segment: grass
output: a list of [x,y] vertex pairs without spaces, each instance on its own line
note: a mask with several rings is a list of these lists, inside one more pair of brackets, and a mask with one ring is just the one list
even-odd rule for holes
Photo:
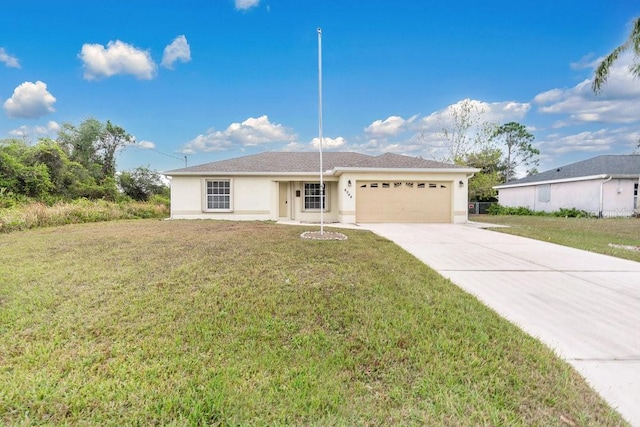
[[68,202],[57,202],[51,206],[37,201],[17,204],[10,207],[0,208],[0,233],[4,233],[35,228],[91,222],[98,222],[125,219],[144,218],[166,218],[170,215],[168,203],[158,201],[142,202],[133,201],[113,202],[102,200],[79,199]]
[[624,423],[570,366],[539,343],[392,243],[369,232],[342,229],[348,241],[301,240],[302,228],[255,222],[174,221],[136,220],[54,227],[0,235],[0,424],[18,425],[358,425],[620,425]]
[[492,230],[559,244],[585,250],[640,262],[640,251],[635,251],[611,247],[609,244],[632,246],[640,246],[640,218],[611,218],[607,219],[585,218],[563,218],[536,216],[502,216],[482,215],[469,218],[474,221],[506,225],[510,226],[506,228],[492,228]]

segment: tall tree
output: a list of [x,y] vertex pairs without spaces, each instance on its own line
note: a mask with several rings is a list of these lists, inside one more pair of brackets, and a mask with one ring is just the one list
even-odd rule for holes
[[497,201],[497,191],[493,187],[503,182],[504,168],[504,163],[502,160],[502,150],[495,148],[486,148],[479,152],[471,153],[466,156],[464,160],[465,165],[481,169],[469,181],[469,201]]
[[498,127],[493,134],[492,139],[504,147],[504,180],[508,181],[515,177],[515,171],[518,166],[523,165],[534,167],[538,166],[539,160],[534,157],[539,155],[540,151],[532,146],[535,137],[527,131],[524,125],[516,122],[509,122]]
[[594,79],[592,83],[592,89],[595,93],[599,93],[606,82],[612,65],[618,58],[620,54],[630,49],[634,51],[634,56],[636,61],[630,68],[631,73],[636,77],[640,77],[640,17],[636,17],[632,23],[632,29],[626,41],[608,54],[599,64],[595,71]]
[[103,125],[97,120],[93,118],[88,118],[77,127],[69,123],[63,123],[57,139],[58,143],[66,153],[70,160],[80,164],[88,170],[92,172],[95,177],[99,178],[101,160],[98,155],[96,145],[97,142],[103,129]]
[[102,165],[103,176],[106,178],[115,178],[116,165],[115,164],[115,155],[117,150],[135,142],[135,139],[121,127],[113,124],[108,120],[98,139],[96,146],[97,150],[101,153],[103,162]]
[[445,155],[439,156],[442,161],[461,164],[468,154],[481,151],[487,147],[490,141],[490,138],[495,125],[485,120],[484,115],[485,111],[478,105],[469,99],[465,99],[457,104],[450,106],[447,112],[447,118],[449,123],[442,128],[441,132],[445,142]]
[[116,168],[115,157],[118,149],[134,142],[134,138],[121,127],[113,124],[108,120],[104,125],[93,117],[85,120],[77,127],[69,123],[64,123],[58,135],[58,142],[71,160],[80,164],[92,173],[99,183],[109,179],[114,181]]

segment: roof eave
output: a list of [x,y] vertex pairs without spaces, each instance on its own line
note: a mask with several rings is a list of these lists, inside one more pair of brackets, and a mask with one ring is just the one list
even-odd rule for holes
[[600,174],[598,175],[593,175],[581,177],[566,178],[562,179],[549,180],[537,181],[533,181],[525,183],[515,184],[503,184],[493,187],[494,189],[498,189],[513,188],[530,186],[561,183],[570,182],[585,181],[599,179],[604,179],[613,175],[605,174]]
[[[316,171],[310,172],[299,171],[301,172],[240,172],[210,171],[178,172],[167,171],[160,174],[167,176],[296,176],[307,175],[312,176],[320,174]],[[333,171],[329,170],[322,174],[329,176],[333,175]]]
[[409,173],[457,173],[472,174],[482,170],[477,168],[385,168],[363,167],[336,167],[334,169],[336,176],[346,172],[371,172],[394,173],[402,172]]
[[[362,172],[393,173],[403,172],[406,173],[455,173],[472,174],[481,170],[474,168],[374,168],[352,167],[337,167],[331,170],[326,170],[322,175],[331,176],[339,176],[343,173],[348,172]],[[282,172],[245,172],[237,171],[233,172],[215,171],[182,171],[178,172],[170,171],[165,171],[161,175],[170,176],[294,176],[307,175],[311,176],[318,175],[318,171]]]

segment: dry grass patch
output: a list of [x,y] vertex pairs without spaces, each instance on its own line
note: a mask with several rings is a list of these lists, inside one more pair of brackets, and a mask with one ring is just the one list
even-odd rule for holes
[[130,201],[116,202],[101,200],[78,199],[73,201],[63,201],[50,205],[38,201],[21,204],[6,208],[0,208],[0,233],[4,233],[29,229],[72,224],[141,218],[165,218],[169,216],[169,207],[167,203]]
[[300,239],[300,228],[263,223],[140,220],[66,226],[0,235],[0,422],[6,424],[173,425],[566,425],[566,419],[579,425],[619,425],[623,420],[603,402],[571,367],[554,356],[552,352],[393,244],[368,232],[341,230],[349,240],[337,242]]

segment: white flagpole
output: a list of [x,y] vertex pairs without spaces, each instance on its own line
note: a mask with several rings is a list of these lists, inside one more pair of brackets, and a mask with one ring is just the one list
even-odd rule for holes
[[324,206],[324,193],[323,169],[322,148],[323,140],[322,109],[322,45],[321,41],[322,37],[322,32],[321,28],[317,28],[318,36],[318,76],[319,82],[318,86],[319,100],[318,104],[319,124],[319,142],[320,164],[320,191],[321,196],[320,201],[320,226],[321,224],[320,234],[322,235],[324,231],[324,220],[323,216]]

